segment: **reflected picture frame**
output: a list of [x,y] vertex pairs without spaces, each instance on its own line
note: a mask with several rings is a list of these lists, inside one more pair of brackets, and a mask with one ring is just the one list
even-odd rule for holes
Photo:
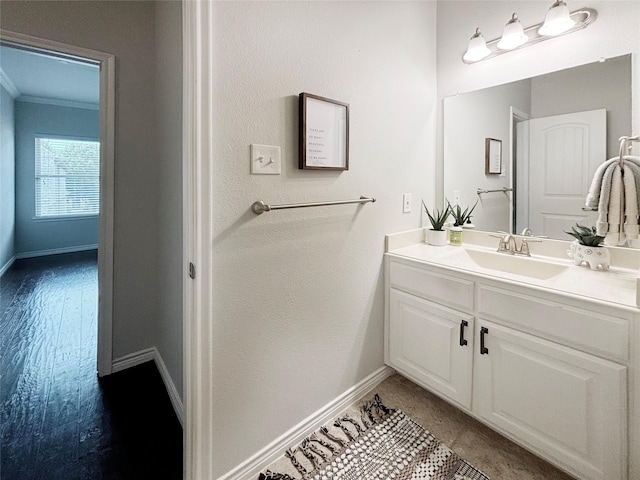
[[485,138],[485,175],[502,174],[502,140],[491,138]]
[[349,105],[343,102],[304,92],[299,94],[299,169],[339,171],[349,170]]

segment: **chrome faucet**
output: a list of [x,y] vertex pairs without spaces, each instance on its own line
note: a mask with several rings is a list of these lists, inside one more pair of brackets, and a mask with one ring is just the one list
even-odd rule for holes
[[527,256],[531,256],[529,245],[529,242],[542,242],[542,238],[535,238],[528,236],[522,238],[520,247],[516,252],[517,254]]
[[[524,229],[523,235],[519,236],[504,232],[498,232],[500,235],[491,235],[500,238],[498,246],[497,252],[513,255],[531,256],[529,244],[531,242],[542,242],[541,238],[537,237],[532,237],[530,229]],[[521,240],[520,246],[517,245],[517,240],[518,236]]]
[[498,246],[498,252],[511,254],[512,255],[518,252],[518,250],[515,237],[511,234],[506,233],[502,236]]

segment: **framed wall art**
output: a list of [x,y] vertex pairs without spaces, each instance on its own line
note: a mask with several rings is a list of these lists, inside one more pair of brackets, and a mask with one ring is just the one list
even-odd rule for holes
[[491,138],[485,138],[485,174],[501,174],[502,170],[502,142],[503,141]]
[[349,104],[304,92],[299,94],[299,126],[300,130],[299,135],[299,168],[315,170],[334,170],[343,171],[349,169]]

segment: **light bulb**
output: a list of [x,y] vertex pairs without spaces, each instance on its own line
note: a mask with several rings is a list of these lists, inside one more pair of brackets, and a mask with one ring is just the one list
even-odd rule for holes
[[570,29],[575,25],[575,21],[570,16],[569,9],[565,2],[561,0],[557,0],[550,8],[543,24],[538,31],[539,34],[545,36],[551,36],[558,35],[565,32]]
[[488,56],[491,52],[487,46],[486,47],[486,42],[478,27],[475,33],[470,39],[467,50],[463,56],[463,60],[469,63],[478,61]]
[[512,50],[522,45],[527,42],[528,36],[524,33],[522,25],[518,18],[518,16],[514,13],[505,27],[501,38],[497,45],[498,48],[502,50]]

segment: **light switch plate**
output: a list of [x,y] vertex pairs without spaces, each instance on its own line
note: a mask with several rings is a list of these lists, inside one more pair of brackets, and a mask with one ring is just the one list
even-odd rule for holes
[[251,166],[251,174],[256,174],[279,175],[281,172],[281,150],[279,146],[274,146],[251,144],[250,148]]
[[411,194],[407,193],[408,194],[403,194],[403,213],[410,213],[411,211]]

